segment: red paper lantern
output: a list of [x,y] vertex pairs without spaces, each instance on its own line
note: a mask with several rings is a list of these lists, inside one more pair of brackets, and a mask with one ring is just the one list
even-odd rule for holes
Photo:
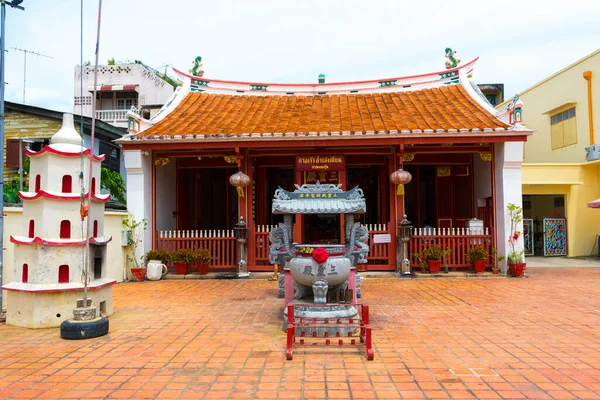
[[244,197],[244,192],[243,188],[247,187],[251,182],[250,177],[240,171],[238,171],[238,172],[230,176],[229,181],[232,186],[236,187],[237,191],[239,197]]
[[319,264],[321,264],[327,261],[329,254],[324,248],[320,247],[318,248],[317,248],[312,252],[312,256],[315,261]]
[[404,185],[409,183],[412,179],[412,175],[408,172],[403,170],[404,169],[399,169],[391,174],[390,179],[392,183],[397,185],[397,190],[396,195],[404,195]]

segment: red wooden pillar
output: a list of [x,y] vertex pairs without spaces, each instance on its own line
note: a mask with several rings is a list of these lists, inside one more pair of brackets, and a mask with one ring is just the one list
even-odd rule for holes
[[[339,183],[343,185],[341,187],[343,191],[347,191],[348,190],[347,179],[347,165],[344,169],[339,172]],[[345,238],[345,224],[343,216],[341,216],[340,219],[340,244],[344,244],[346,239]]]
[[248,229],[247,252],[247,265],[254,267],[256,264],[256,231],[254,217],[253,193],[255,193],[254,186],[255,185],[254,178],[253,157],[248,157],[246,152],[246,169],[245,173],[250,177],[250,185],[246,188],[245,199],[246,214],[245,219]]
[[[295,218],[295,222],[293,226],[293,242],[302,243],[304,239],[303,236],[303,225],[304,219],[302,215],[296,214]],[[300,186],[304,183],[303,180],[303,172],[295,170],[294,175],[295,177],[294,182]]]
[[[396,269],[397,226],[399,225],[402,220],[404,213],[404,195],[396,195],[396,188],[392,188],[389,192],[389,216],[389,230],[391,238],[388,249],[389,261],[389,268]],[[389,181],[389,177],[393,172],[402,167],[403,145],[399,148],[394,146],[394,153],[388,157],[388,180],[387,184],[392,185]]]

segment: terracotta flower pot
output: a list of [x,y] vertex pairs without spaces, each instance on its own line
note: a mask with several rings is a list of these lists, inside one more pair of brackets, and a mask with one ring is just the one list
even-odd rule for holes
[[524,276],[524,271],[526,267],[526,263],[517,263],[515,264],[509,263],[509,268],[512,276],[515,277],[520,277]]
[[485,270],[486,260],[476,260],[473,262],[474,266],[475,273],[483,273]]
[[187,268],[187,264],[181,263],[175,263],[177,274],[181,275],[186,274]]
[[136,281],[144,281],[146,273],[146,268],[131,268],[131,272],[133,280]]
[[202,275],[203,275],[207,274],[208,266],[208,264],[206,263],[197,263],[196,265],[198,273],[199,273]]
[[430,272],[430,273],[434,274],[435,273],[439,273],[441,266],[442,261],[440,260],[428,260],[427,262]]

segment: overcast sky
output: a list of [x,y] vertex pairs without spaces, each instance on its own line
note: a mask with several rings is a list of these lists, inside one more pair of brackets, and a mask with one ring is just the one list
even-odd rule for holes
[[[169,64],[187,71],[196,55],[202,56],[206,77],[232,80],[305,83],[316,82],[318,74],[325,73],[328,82],[385,78],[437,71],[444,68],[444,48],[452,47],[463,62],[480,56],[473,79],[478,83],[504,83],[507,97],[525,89],[571,63],[600,48],[600,0],[523,0],[517,1],[449,0],[339,0],[238,0],[234,1],[174,0],[103,0],[100,48],[100,65],[113,56],[117,61],[140,60],[155,68]],[[22,103],[23,97],[24,53],[11,48],[15,47],[48,55],[53,59],[27,54],[26,103],[63,111],[73,111],[74,67],[80,63],[80,0],[24,0],[25,12],[7,7],[6,30],[6,62],[7,100]],[[94,62],[98,0],[84,0],[84,25],[83,60]]]

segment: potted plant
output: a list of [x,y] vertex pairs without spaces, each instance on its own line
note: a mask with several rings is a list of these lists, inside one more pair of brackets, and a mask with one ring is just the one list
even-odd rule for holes
[[479,245],[471,248],[467,250],[466,257],[466,261],[473,264],[475,273],[482,273],[484,272],[487,259],[489,253],[483,246]]
[[492,274],[499,274],[499,272],[498,263],[503,261],[505,258],[505,256],[496,254],[498,253],[496,248],[492,248],[491,252],[492,260]]
[[204,276],[207,272],[208,266],[211,260],[211,255],[208,249],[197,248],[199,249],[194,250],[194,258],[198,272]]
[[418,259],[422,262],[426,262],[431,274],[432,273],[439,273],[441,266],[442,261],[442,257],[443,257],[451,253],[451,249],[443,249],[439,246],[434,246],[424,249],[418,253],[414,253],[413,256]]
[[159,249],[151,250],[146,253],[145,258],[147,267],[146,276],[148,280],[152,280],[154,281],[158,280],[168,272],[166,264],[170,259],[170,255],[167,251]]
[[523,277],[526,266],[524,258],[524,249],[520,249],[518,240],[522,232],[518,230],[518,225],[523,221],[522,208],[510,202],[507,207],[508,215],[511,223],[510,226],[510,234],[508,239],[509,245],[509,251],[507,255],[507,261],[512,276],[517,277]]
[[[138,221],[134,220],[134,215],[130,214],[124,218],[122,224],[124,229],[124,233],[126,237],[126,250],[127,262],[131,274],[134,281],[143,281],[146,275],[146,268],[142,263],[141,267],[137,257],[137,250],[142,241],[143,233],[147,227],[147,221],[145,218]],[[140,262],[143,258],[143,254],[140,259]]]
[[171,260],[175,265],[177,273],[181,275],[186,273],[188,265],[194,262],[194,255],[192,250],[188,249],[181,249],[174,251],[171,255]]
[[170,255],[167,251],[159,249],[154,249],[149,251],[148,251],[145,256],[145,260],[147,264],[152,261],[157,261],[161,263],[166,264],[170,259]]

